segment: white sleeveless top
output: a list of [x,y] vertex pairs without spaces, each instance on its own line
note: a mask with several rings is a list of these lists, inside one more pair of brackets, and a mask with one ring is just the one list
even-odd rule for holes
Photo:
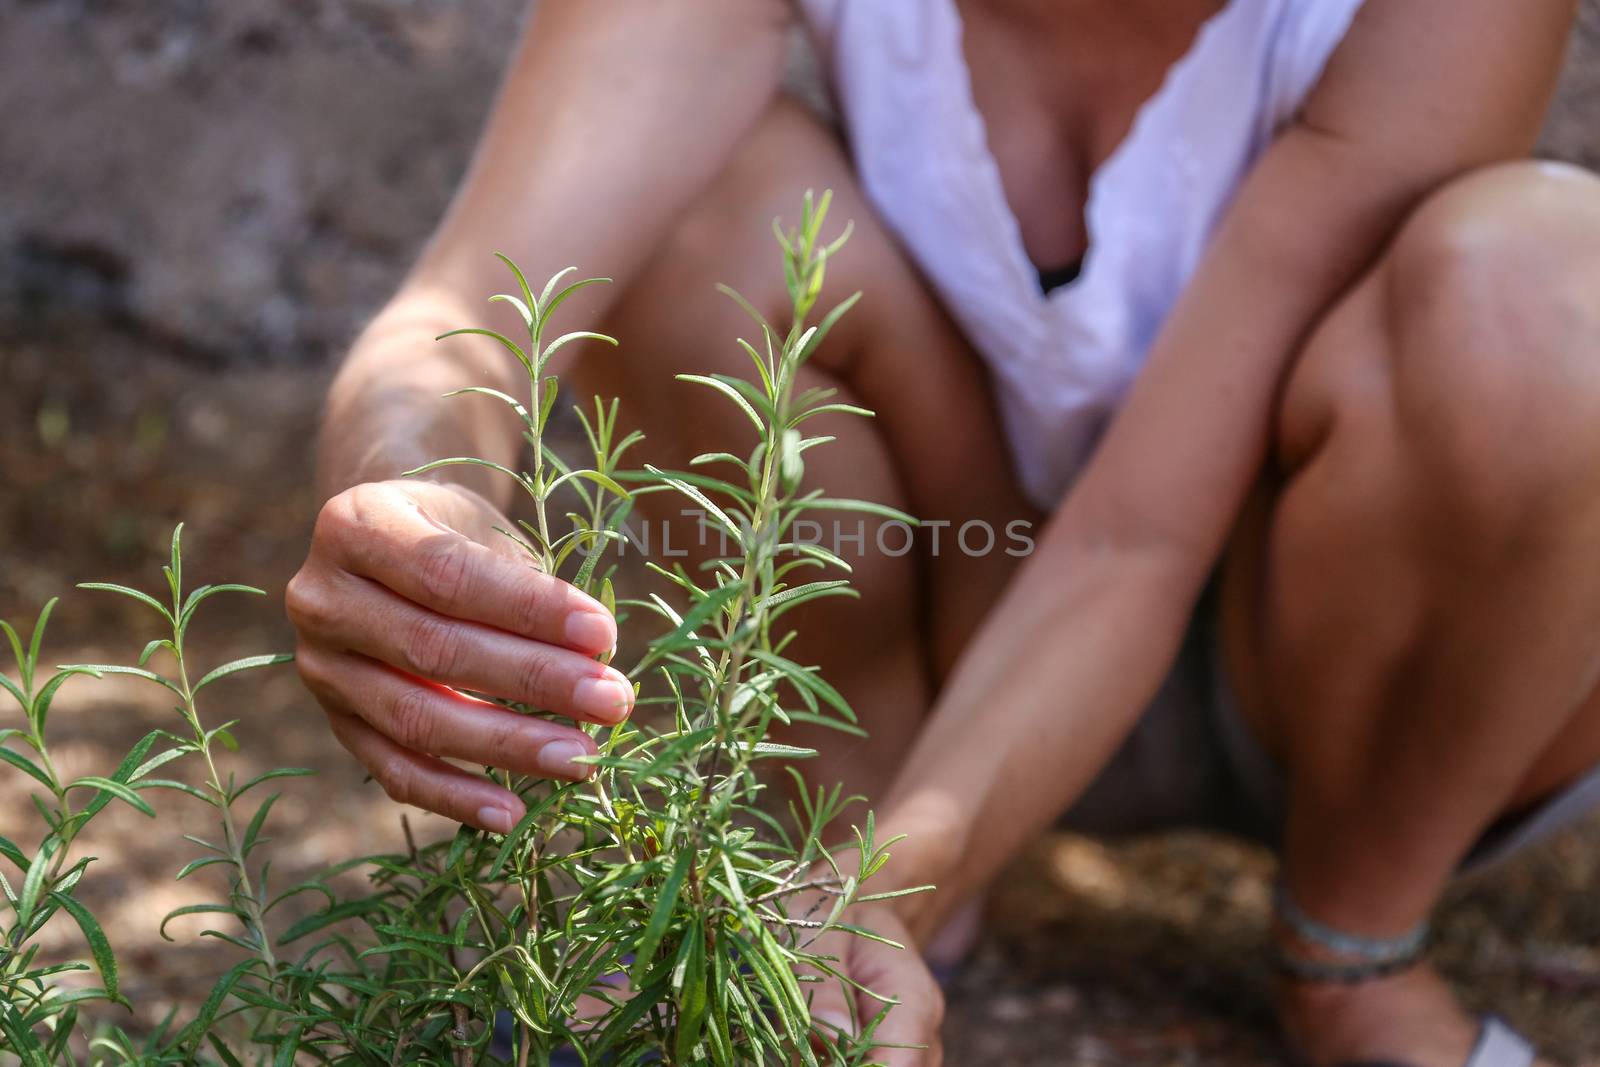
[[865,194],[919,266],[990,369],[1015,464],[1027,493],[1042,507],[1054,506],[1078,474],[1197,264],[1216,224],[1256,158],[1301,106],[1361,4],[1361,0],[1232,0],[1202,28],[1188,54],[1170,70],[1160,90],[1142,106],[1127,137],[1092,178],[1086,209],[1089,248],[1079,280],[1044,295],[1009,205],[971,93],[955,0],[799,0],[829,74]]

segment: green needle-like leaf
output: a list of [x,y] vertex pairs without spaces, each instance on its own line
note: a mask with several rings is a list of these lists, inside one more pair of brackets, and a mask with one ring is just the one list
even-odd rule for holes
[[293,654],[283,653],[251,656],[232,661],[215,668],[202,677],[193,687],[193,692],[197,694],[211,683],[242,671],[292,662]]
[[66,893],[52,892],[50,898],[74,919],[89,945],[107,995],[112,1001],[120,1000],[118,968],[110,944],[98,922],[83,903]]
[[92,788],[100,790],[124,801],[149,817],[154,818],[156,813],[152,807],[127,785],[101,776],[89,775],[75,780],[67,785],[66,789]]
[[649,923],[637,942],[636,959],[629,976],[637,985],[651,968],[654,955],[672,921],[682,887],[695,858],[693,848],[686,847],[680,850],[666,879],[661,885]]

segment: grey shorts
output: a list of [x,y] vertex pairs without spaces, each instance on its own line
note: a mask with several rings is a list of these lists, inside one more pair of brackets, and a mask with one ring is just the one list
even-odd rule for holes
[[[1245,721],[1223,662],[1214,598],[1207,595],[1197,611],[1178,660],[1152,704],[1107,767],[1061,821],[1061,828],[1098,836],[1118,837],[1180,829],[1208,829],[1243,836],[1277,850],[1286,810],[1285,773],[1260,744]],[[1498,824],[1482,836],[1461,864],[1458,873],[1476,875],[1600,809],[1600,766],[1530,811]]]

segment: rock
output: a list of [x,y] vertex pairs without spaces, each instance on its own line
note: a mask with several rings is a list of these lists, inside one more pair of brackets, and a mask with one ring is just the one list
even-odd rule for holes
[[79,314],[123,316],[140,330],[219,361],[323,360],[338,351],[394,285],[443,209],[476,137],[524,5],[514,0],[488,0],[466,8],[436,0],[277,0],[247,5],[41,0],[8,7],[0,40],[0,93],[8,117],[0,131],[0,174],[7,176],[0,204],[0,317],[16,320],[52,307]]
[[[0,176],[0,321],[35,318],[43,307],[117,319],[171,349],[222,363],[327,360],[339,352],[395,284],[438,218],[468,157],[526,5],[522,0],[262,0],[244,5],[194,0],[34,0],[7,5],[0,41]],[[1600,1],[1585,0],[1562,95],[1543,144],[1556,155],[1600,165]],[[790,59],[790,83],[817,100],[815,65],[800,47]]]

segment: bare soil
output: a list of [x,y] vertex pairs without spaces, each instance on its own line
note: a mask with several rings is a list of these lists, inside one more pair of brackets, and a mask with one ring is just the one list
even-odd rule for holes
[[[81,580],[119,580],[153,589],[172,523],[184,518],[192,580],[248,581],[270,591],[268,598],[219,606],[198,640],[202,660],[289,648],[280,594],[303,552],[314,507],[307,446],[327,372],[320,369],[207,370],[102,324],[57,319],[49,331],[0,341],[0,485],[0,616],[17,622]],[[1254,1065],[1284,1062],[1267,1005],[1270,980],[1262,949],[1274,861],[1260,850],[1218,837],[1187,833],[1110,846],[1062,834],[1043,839],[1002,879],[988,907],[988,929],[974,958],[952,985],[947,1039],[954,1064]],[[1600,1058],[1600,820],[1562,837],[1452,899],[1440,918],[1440,956],[1473,1006],[1506,1014],[1563,1063]],[[396,808],[344,756],[289,670],[217,688],[211,715],[241,719],[241,775],[280,765],[312,766],[320,776],[290,781],[272,818],[275,882],[283,886],[349,856],[399,846]],[[178,920],[168,931],[180,944],[164,945],[156,932],[161,914],[219,889],[202,874],[176,884],[172,875],[191,855],[169,821],[157,826],[118,804],[86,846],[102,859],[81,893],[107,922],[121,955],[138,1024],[149,1024],[174,1006],[192,1009],[231,961],[232,949],[199,935],[199,919]],[[174,722],[163,692],[145,683],[109,679],[69,684],[51,720],[68,772],[105,771],[144,731]],[[69,592],[45,648],[51,662],[130,661],[154,631],[139,610],[105,594]],[[32,838],[25,794],[15,775],[0,775],[0,834]],[[187,832],[207,833],[207,811],[172,793],[158,805]],[[441,822],[422,819],[423,832],[448,832]]]
[[[270,591],[265,601],[219,606],[200,643],[203,658],[289,648],[280,590],[299,562],[314,509],[308,445],[332,360],[405,269],[459,177],[518,21],[521,0],[267,0],[214,5],[196,0],[0,0],[0,557],[0,617],[19,622],[81,579],[120,580],[152,587],[172,523],[187,520],[190,567],[210,579],[252,582]],[[1284,1061],[1270,1021],[1262,946],[1273,862],[1259,850],[1200,834],[1166,837],[1112,847],[1058,834],[1040,842],[997,886],[981,948],[950,991],[949,1063],[1246,1066]],[[1600,1058],[1600,820],[1452,898],[1440,917],[1441,957],[1474,1007],[1502,1011],[1565,1063]],[[339,751],[289,670],[219,689],[214,715],[241,718],[241,773],[289,763],[317,768],[320,777],[291,781],[273,819],[279,885],[348,856],[399,844],[395,809]],[[230,962],[230,951],[180,919],[170,947],[156,935],[159,916],[216,890],[203,876],[172,882],[190,847],[119,805],[88,843],[102,859],[83,889],[119,944],[139,1025],[196,1003]],[[69,684],[52,722],[69,769],[104,771],[147,729],[173,721],[159,689],[109,680]],[[1544,152],[1600,165],[1600,0],[1585,0]],[[60,610],[46,654],[52,662],[132,659],[150,634],[150,620],[104,594],[73,593]],[[29,807],[15,775],[0,775],[0,833],[27,840]],[[205,832],[204,812],[168,796],[161,805],[190,832]]]

